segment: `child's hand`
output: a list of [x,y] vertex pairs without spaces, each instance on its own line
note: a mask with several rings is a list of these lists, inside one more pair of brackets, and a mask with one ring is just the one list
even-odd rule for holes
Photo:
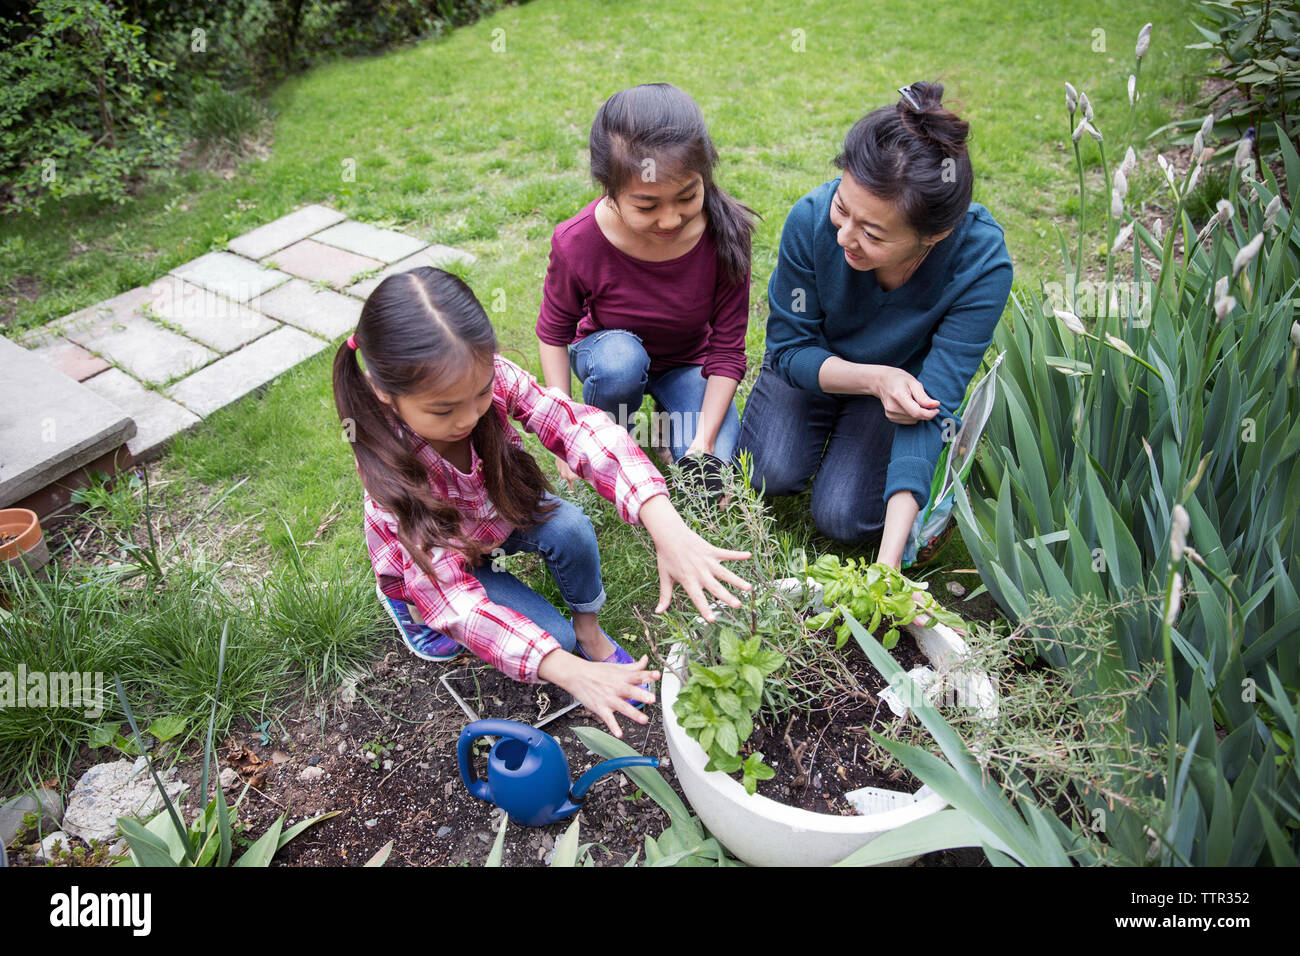
[[564,458],[559,456],[555,456],[557,468],[560,478],[566,482],[571,492],[577,483],[581,483],[583,480],[580,475],[573,471]]
[[659,671],[647,669],[648,657],[644,656],[636,663],[620,664],[588,661],[563,651],[552,651],[543,660],[538,670],[538,676],[563,688],[606,725],[612,735],[622,738],[622,733],[614,714],[621,714],[640,724],[647,724],[649,717],[628,702],[629,698],[652,704],[655,699],[654,692],[639,685],[658,681],[661,675]]
[[722,561],[749,559],[751,553],[717,548],[689,529],[673,507],[666,495],[657,495],[644,503],[639,516],[655,542],[661,594],[654,613],[661,613],[670,605],[673,582],[681,584],[704,619],[713,623],[715,616],[704,593],[706,589],[714,597],[733,607],[740,606],[740,600],[727,590],[722,581],[746,591],[752,589],[750,584],[722,565]]

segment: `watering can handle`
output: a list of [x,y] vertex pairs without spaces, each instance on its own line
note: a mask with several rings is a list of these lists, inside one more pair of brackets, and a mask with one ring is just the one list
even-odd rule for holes
[[471,794],[480,799],[491,802],[492,798],[488,782],[476,776],[472,765],[471,746],[475,739],[485,736],[493,736],[527,740],[531,728],[513,721],[497,719],[486,719],[473,722],[466,726],[459,737],[457,749],[458,763],[463,781]]

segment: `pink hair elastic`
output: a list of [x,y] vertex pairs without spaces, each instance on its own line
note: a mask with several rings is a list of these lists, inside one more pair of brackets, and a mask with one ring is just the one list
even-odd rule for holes
[[355,333],[350,334],[346,342],[347,345],[351,350],[356,351],[358,347],[355,338]]

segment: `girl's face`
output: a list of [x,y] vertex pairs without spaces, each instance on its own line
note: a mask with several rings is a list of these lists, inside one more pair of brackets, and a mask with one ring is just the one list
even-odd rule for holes
[[843,248],[845,260],[850,267],[859,271],[886,270],[907,265],[926,252],[926,247],[945,238],[951,230],[923,241],[916,232],[903,222],[893,203],[878,197],[861,186],[845,170],[830,207],[830,220],[837,230],[837,242]]
[[479,420],[491,406],[494,369],[492,362],[475,362],[458,382],[392,398],[376,390],[376,395],[396,411],[401,420],[416,434],[428,441],[439,453],[469,436]]
[[672,245],[686,230],[688,225],[701,214],[704,203],[704,180],[698,173],[687,171],[681,179],[644,182],[635,175],[611,201],[628,229],[649,242],[661,245]]

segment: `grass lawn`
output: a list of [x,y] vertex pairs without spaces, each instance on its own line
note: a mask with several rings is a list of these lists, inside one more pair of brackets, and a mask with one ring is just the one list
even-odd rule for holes
[[[540,375],[534,331],[552,229],[596,195],[585,164],[588,126],[600,102],[616,89],[650,80],[677,83],[700,102],[721,156],[717,181],[764,217],[754,247],[749,354],[755,369],[762,354],[766,288],[786,212],[801,195],[836,174],[831,162],[851,124],[868,110],[897,100],[896,88],[918,79],[941,79],[948,103],[971,122],[976,196],[1004,227],[1020,284],[1061,277],[1057,224],[1073,208],[1075,185],[1062,82],[1089,92],[1114,163],[1128,140],[1130,110],[1124,86],[1141,25],[1155,22],[1132,127],[1143,134],[1186,112],[1206,60],[1183,46],[1198,39],[1189,22],[1193,3],[1132,4],[1113,0],[945,3],[894,7],[865,3],[537,0],[457,30],[447,38],[373,57],[330,62],[282,84],[270,101],[276,117],[272,152],[223,176],[192,170],[156,184],[122,209],[79,204],[0,222],[0,288],[38,290],[12,307],[14,326],[37,325],[150,280],[303,203],[327,203],[355,217],[474,252],[479,261],[462,273],[486,304],[503,289],[506,311],[492,314],[507,354]],[[221,412],[172,447],[165,470],[188,482],[223,488],[250,476],[219,512],[222,521],[250,528],[268,545],[270,567],[288,567],[293,548],[280,516],[301,543],[338,507],[343,513],[305,554],[308,564],[365,579],[371,573],[361,536],[360,486],[333,408],[328,351],[282,377],[261,396]],[[634,630],[633,608],[650,608],[656,589],[652,558],[637,533],[618,525],[611,512],[596,516],[612,603],[606,625],[614,634]],[[778,526],[798,537],[804,524],[797,502],[778,506]],[[941,566],[970,565],[958,537]],[[589,514],[601,507],[587,494]]]

